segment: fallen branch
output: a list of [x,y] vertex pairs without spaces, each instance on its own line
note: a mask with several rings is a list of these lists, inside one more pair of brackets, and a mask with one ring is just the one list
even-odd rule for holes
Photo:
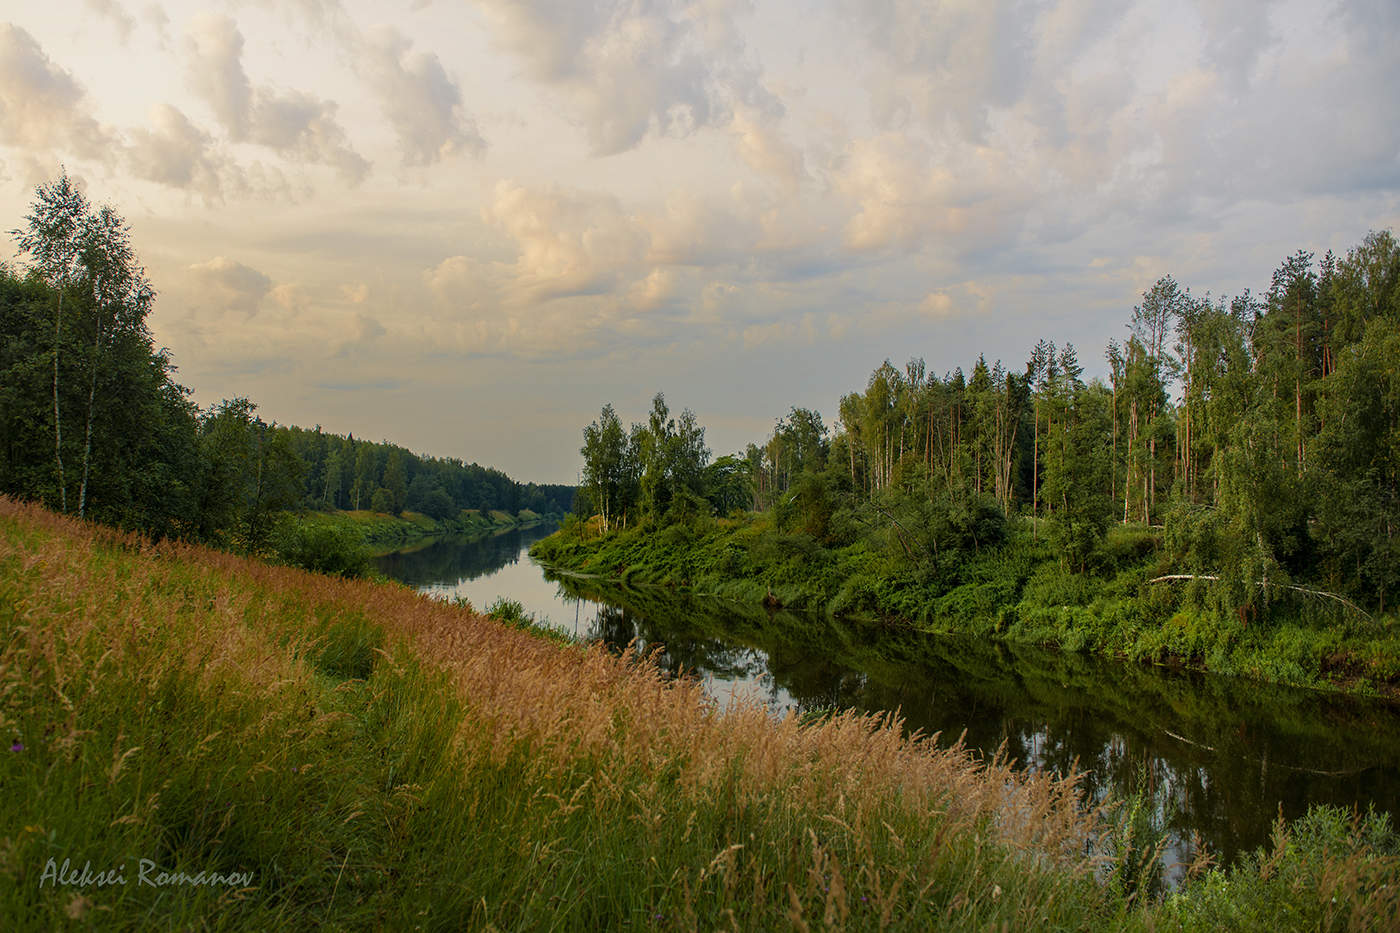
[[[1341,603],[1368,620],[1373,620],[1371,615],[1349,600],[1337,594],[1291,584],[1270,583],[1266,581],[1259,581],[1256,585],[1261,588],[1272,587],[1293,590],[1307,595],[1328,598]],[[1146,581],[1150,583],[1169,582],[1185,580],[1195,580],[1220,581],[1220,576],[1211,574],[1168,574]]]
[[[1330,777],[1346,776],[1359,773],[1367,768],[1361,768],[1342,770],[1322,770],[1271,762],[1251,755],[1238,755],[1240,760],[1261,764],[1269,768],[1279,768],[1290,771]],[[1179,741],[1213,753],[1218,751],[1215,747],[1196,742],[1163,728],[1162,732]]]

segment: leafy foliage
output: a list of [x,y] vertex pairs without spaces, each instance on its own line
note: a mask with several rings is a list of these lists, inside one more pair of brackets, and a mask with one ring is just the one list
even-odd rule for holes
[[316,572],[349,578],[364,577],[369,571],[368,553],[362,537],[349,528],[334,525],[308,524],[291,519],[280,522],[272,535],[272,547],[278,559],[287,564]]

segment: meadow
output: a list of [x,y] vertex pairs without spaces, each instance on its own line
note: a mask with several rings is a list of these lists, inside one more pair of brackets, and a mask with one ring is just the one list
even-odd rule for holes
[[0,916],[6,929],[281,929],[301,927],[459,929],[1177,929],[1260,928],[1383,929],[1400,915],[1400,842],[1384,820],[1321,809],[1277,830],[1272,845],[1228,870],[1200,862],[1174,892],[1155,887],[1154,821],[1133,799],[1085,807],[1073,777],[1031,776],[932,736],[905,736],[891,717],[773,718],[756,705],[719,710],[694,681],[663,677],[649,658],[547,639],[464,606],[435,602],[399,585],[327,577],[175,541],[152,542],[0,497],[0,772]]

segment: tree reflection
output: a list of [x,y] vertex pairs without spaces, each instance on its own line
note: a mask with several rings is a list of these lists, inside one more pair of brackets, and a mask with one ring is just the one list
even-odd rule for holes
[[547,523],[530,528],[509,530],[484,537],[447,536],[433,539],[419,546],[373,558],[373,565],[386,576],[415,587],[450,582],[470,580],[496,571],[519,560],[523,548],[552,532],[557,526]]

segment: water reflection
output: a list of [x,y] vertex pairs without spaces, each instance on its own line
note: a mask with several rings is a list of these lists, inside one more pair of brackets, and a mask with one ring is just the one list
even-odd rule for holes
[[484,537],[449,536],[433,538],[413,547],[372,558],[376,568],[389,577],[415,587],[438,590],[453,588],[458,584],[495,574],[503,568],[524,561],[529,562],[527,551],[529,545],[551,533],[556,526],[547,522],[532,527],[512,529]]
[[872,712],[898,710],[910,729],[956,739],[989,756],[999,751],[1031,768],[1063,773],[1078,765],[1089,794],[1125,794],[1144,786],[1175,841],[1166,862],[1190,858],[1189,839],[1197,832],[1213,853],[1227,861],[1266,842],[1275,816],[1298,817],[1314,802],[1395,810],[1400,799],[1400,718],[1389,704],[1203,675],[1121,664],[1027,647],[906,633],[742,606],[714,599],[688,599],[659,588],[622,589],[575,578],[547,579],[523,552],[549,528],[505,534],[484,542],[445,544],[380,562],[385,573],[445,595],[465,595],[480,607],[508,594],[541,620],[585,638],[600,639],[620,650],[634,641],[659,651],[658,661],[667,672],[699,675],[721,703],[738,693],[755,694],[777,711],[849,708]]
[[1265,842],[1275,816],[1300,817],[1312,803],[1393,809],[1400,798],[1400,730],[1393,706],[1283,687],[1111,662],[1033,648],[947,637],[913,636],[786,613],[767,613],[709,600],[683,600],[663,591],[603,589],[590,582],[563,580],[563,588],[575,595],[609,599],[633,622],[630,628],[614,620],[606,640],[620,646],[633,636],[667,643],[664,659],[673,670],[692,669],[713,677],[738,657],[759,657],[773,678],[774,700],[801,710],[835,707],[877,712],[899,709],[909,728],[956,738],[989,756],[998,750],[1034,769],[1066,774],[1077,764],[1088,792],[1097,797],[1110,790],[1121,796],[1143,785],[1179,842],[1198,832],[1212,852],[1228,860]]

